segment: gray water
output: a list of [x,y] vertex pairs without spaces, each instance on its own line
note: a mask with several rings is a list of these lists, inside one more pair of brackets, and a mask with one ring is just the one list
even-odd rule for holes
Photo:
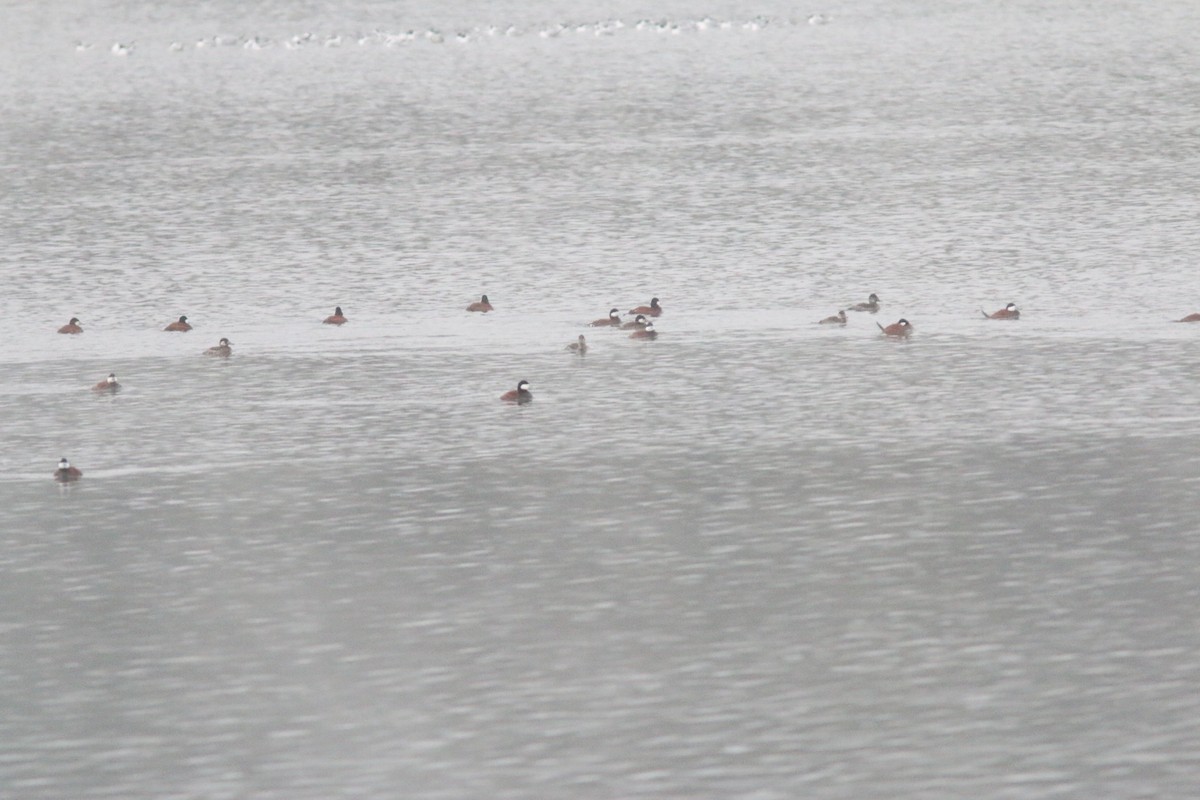
[[[1184,2],[714,4],[406,3],[84,4],[8,2],[0,58],[0,270],[4,283],[0,365],[0,796],[18,798],[1192,798],[1200,785],[1200,508],[1199,328],[1170,322],[1198,309],[1200,8]],[[665,308],[653,343],[582,325],[655,296]],[[814,323],[873,292],[884,307],[834,330]],[[886,341],[874,323],[911,320],[911,341]],[[63,454],[85,473],[70,487],[49,478]],[[524,377],[536,400],[518,408],[497,399]],[[1017,323],[981,318],[1012,300],[1023,310]],[[111,397],[88,389],[112,370],[125,388]],[[224,335],[235,343],[228,362],[200,355]],[[485,291],[497,308],[485,317],[461,310]],[[337,304],[352,321],[340,329],[319,324]],[[182,313],[197,327],[184,335],[160,330]],[[584,358],[563,349],[583,331],[592,347]],[[72,315],[83,320],[83,336],[54,333]]]

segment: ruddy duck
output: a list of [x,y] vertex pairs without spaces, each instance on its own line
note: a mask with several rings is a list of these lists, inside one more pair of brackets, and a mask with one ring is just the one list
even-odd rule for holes
[[232,355],[231,342],[226,338],[221,338],[216,346],[211,347],[204,351],[205,356],[228,357]]
[[912,328],[911,324],[907,320],[902,318],[902,319],[885,327],[877,323],[884,335],[891,337],[907,337],[911,332]]
[[618,309],[614,308],[610,310],[608,317],[595,320],[588,325],[594,327],[618,326],[622,325]]
[[578,341],[571,343],[566,346],[567,350],[573,351],[583,355],[587,352],[588,347],[584,335],[578,335]]
[[344,315],[340,306],[335,307],[334,314],[324,319],[323,324],[335,325],[340,326],[348,321]]
[[638,314],[632,322],[626,322],[619,327],[624,330],[635,330],[644,329],[649,324],[644,315]]
[[659,303],[659,298],[655,297],[650,301],[649,306],[638,306],[627,313],[647,315],[656,317],[661,315],[662,309]]
[[855,304],[849,308],[853,311],[864,311],[874,313],[878,311],[880,307],[880,302],[878,297],[875,293],[871,293],[868,298],[868,302]]
[[633,331],[628,338],[637,339],[654,339],[657,337],[657,333],[652,322],[647,322],[643,329]]
[[1177,321],[1180,322],[1200,322],[1200,313],[1192,313]]
[[846,310],[840,310],[836,315],[830,316],[820,320],[819,324],[841,324],[843,325],[847,323]]
[[472,303],[465,309],[470,312],[483,312],[485,313],[493,310],[493,307],[490,303],[486,294],[481,296],[481,301]]
[[92,387],[92,391],[103,392],[105,391],[112,392],[119,390],[120,386],[115,377],[115,373],[109,373],[106,379],[99,382]]
[[82,476],[82,472],[78,468],[71,466],[67,459],[62,457],[54,474],[55,481],[64,482],[68,482],[77,480]]
[[61,334],[81,334],[83,330],[79,323],[80,319],[72,317],[67,324],[59,328],[57,332]]
[[518,384],[516,389],[507,392],[500,397],[501,401],[523,404],[530,402],[533,398],[529,389],[530,383],[525,380],[521,380]]
[[184,332],[189,331],[193,328],[187,321],[187,316],[180,316],[178,320],[169,324],[163,331]]
[[989,315],[988,313],[981,310],[985,318],[992,319],[1018,319],[1021,314],[1015,303],[1008,303],[1005,308],[997,311]]

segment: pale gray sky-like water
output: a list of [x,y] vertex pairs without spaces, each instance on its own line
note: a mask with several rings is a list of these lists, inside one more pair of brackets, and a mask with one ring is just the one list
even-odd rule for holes
[[[1186,3],[937,4],[758,5],[406,4],[9,5],[0,64],[0,272],[5,284],[0,353],[0,787],[16,798],[653,797],[1192,798],[1200,781],[1197,456],[1197,327],[1171,322],[1199,309],[1196,8]],[[585,323],[654,298],[665,308],[653,343]],[[815,322],[874,293],[883,309],[831,328]],[[49,478],[64,454],[85,473],[70,487]],[[497,400],[524,378],[536,399],[521,408]],[[875,323],[913,322],[910,341],[886,341]],[[1023,310],[1017,323],[982,319],[1011,300]],[[200,355],[223,335],[235,343],[228,361]],[[111,370],[124,386],[115,396],[88,391]],[[341,329],[319,324],[338,304],[351,320]],[[183,313],[196,327],[184,335],[160,330]],[[486,291],[495,313],[462,311]],[[564,349],[582,332],[591,346],[583,358]],[[54,333],[77,315],[83,336]]]

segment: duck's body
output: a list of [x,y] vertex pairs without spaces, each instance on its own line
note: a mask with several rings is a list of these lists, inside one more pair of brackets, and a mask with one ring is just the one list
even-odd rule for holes
[[485,313],[493,310],[493,306],[489,302],[487,295],[482,295],[480,301],[472,303],[466,308],[467,311],[472,312],[481,312]]
[[1176,321],[1181,322],[1200,322],[1200,313],[1194,313],[1188,315],[1181,319]]
[[57,468],[54,473],[55,480],[62,482],[68,482],[76,480],[82,476],[82,472],[78,468],[71,466],[65,457],[60,460]]
[[1019,319],[1020,312],[1015,303],[1010,303],[1004,308],[990,314],[981,310],[984,317],[990,319],[1003,320],[1010,319],[1012,320]]
[[180,316],[178,320],[169,324],[169,325],[164,328],[164,331],[175,332],[186,332],[192,330],[192,326],[187,321],[187,316]]
[[226,338],[221,338],[216,346],[211,347],[204,351],[204,355],[215,357],[228,357],[232,355],[231,342]]
[[907,320],[903,318],[887,326],[877,324],[884,335],[891,337],[906,337],[910,335],[913,326]]
[[577,342],[570,343],[566,347],[567,350],[574,351],[581,355],[586,354],[588,347],[585,337],[582,334],[578,336]]
[[620,328],[624,330],[637,330],[644,329],[649,324],[644,315],[638,314],[633,321],[622,324]]
[[508,391],[499,398],[506,402],[522,404],[532,401],[533,397],[529,389],[529,382],[525,380],[521,380],[518,384],[516,389]]
[[80,319],[72,317],[68,323],[59,328],[57,332],[60,334],[81,334],[83,330],[80,324]]
[[348,321],[344,315],[340,306],[337,306],[334,313],[323,320],[323,324],[340,326]]
[[614,326],[618,327],[622,324],[618,309],[614,308],[610,310],[608,317],[595,320],[588,325],[592,327],[610,327]]
[[639,330],[635,330],[631,333],[629,338],[634,339],[654,339],[657,337],[657,333],[652,322],[648,322],[644,328]]
[[838,324],[845,325],[847,322],[846,310],[841,310],[835,315],[833,315],[820,320],[819,324],[827,325],[830,324]]
[[114,392],[118,390],[120,386],[115,377],[115,373],[110,373],[106,378],[93,386],[91,390],[98,392]]
[[868,298],[867,302],[852,305],[849,310],[863,312],[875,313],[880,309],[880,302],[878,297],[875,293],[871,293]]
[[659,298],[653,298],[648,306],[643,305],[630,310],[628,313],[634,314],[638,314],[656,317],[661,315],[662,309],[659,303]]

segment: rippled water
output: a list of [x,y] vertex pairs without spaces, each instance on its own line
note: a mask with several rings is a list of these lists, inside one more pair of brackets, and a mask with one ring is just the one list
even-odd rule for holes
[[[1200,783],[1200,628],[1198,327],[1170,323],[1199,308],[1196,7],[1183,3],[751,5],[625,4],[289,4],[77,5],[10,3],[8,40],[0,51],[0,268],[8,301],[0,334],[0,795],[24,798],[639,797],[1189,798]],[[665,306],[653,343],[583,324],[655,297]],[[873,292],[884,307],[833,329],[815,322]],[[915,327],[910,341],[887,341],[875,328],[905,316]],[[62,454],[86,473],[70,487],[49,478]],[[516,408],[496,399],[525,377],[535,402]],[[982,319],[1011,300],[1023,309],[1018,323]],[[113,370],[125,388],[110,397],[88,388]],[[235,343],[228,361],[200,355],[224,335]],[[461,310],[485,291],[498,310],[483,316]],[[197,326],[186,335],[160,332],[181,313]],[[319,324],[340,303],[351,321],[341,329]],[[73,315],[83,320],[82,337],[53,333]],[[564,350],[583,331],[591,347],[583,358]]]

